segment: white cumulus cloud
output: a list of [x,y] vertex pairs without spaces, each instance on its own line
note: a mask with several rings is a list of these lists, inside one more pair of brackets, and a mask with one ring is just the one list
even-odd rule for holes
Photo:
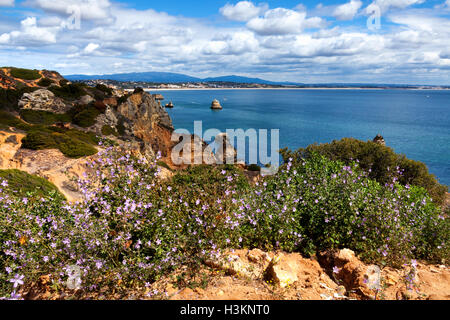
[[258,16],[268,10],[268,4],[260,4],[256,6],[253,2],[247,1],[241,1],[234,5],[227,3],[224,7],[220,8],[220,13],[229,20],[240,21],[246,22],[253,18]]
[[362,4],[363,3],[359,0],[351,0],[351,1],[345,4],[339,6],[334,10],[333,15],[335,17],[339,20],[352,20],[357,13],[360,8],[361,8]]
[[0,35],[0,44],[23,45],[43,45],[47,44],[56,43],[56,34],[60,28],[50,28],[38,27],[36,17],[29,17],[21,21],[21,26],[20,30],[16,30],[11,32]]
[[283,8],[276,8],[266,12],[263,17],[252,18],[247,24],[247,27],[251,30],[261,35],[276,35],[297,34],[308,28],[321,28],[325,22],[319,17],[306,18],[306,12],[300,12]]

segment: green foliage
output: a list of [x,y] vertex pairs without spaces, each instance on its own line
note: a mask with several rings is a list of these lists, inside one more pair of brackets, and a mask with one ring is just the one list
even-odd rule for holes
[[95,124],[97,116],[101,113],[98,109],[90,105],[85,108],[85,109],[73,116],[73,123],[78,125],[81,127],[86,128],[91,126]]
[[342,248],[349,248],[356,251],[365,261],[395,265],[400,265],[411,258],[419,258],[438,262],[449,257],[450,228],[448,230],[448,219],[440,215],[440,211],[422,187],[405,187],[397,183],[385,186],[367,177],[355,162],[346,167],[343,162],[331,161],[325,157],[313,153],[306,159],[300,160],[294,164],[290,163],[278,174],[265,180],[264,184],[255,192],[256,197],[251,197],[246,201],[247,205],[245,212],[255,224],[249,223],[243,237],[247,246],[273,248],[289,251],[299,251],[307,255],[327,249]]
[[86,94],[85,87],[85,85],[81,83],[74,83],[70,84],[66,84],[59,87],[58,86],[54,86],[47,89],[54,93],[56,97],[62,98],[64,99],[75,100]]
[[37,84],[42,87],[47,87],[54,83],[51,79],[45,78],[41,78],[43,79],[39,80]]
[[125,120],[123,116],[119,115],[118,122],[116,126],[116,129],[119,135],[121,136],[125,135],[126,131],[125,126],[124,127]]
[[55,185],[54,185],[45,179],[35,175],[31,175],[23,171],[18,170],[14,169],[8,170],[0,170],[0,180],[5,180],[8,182],[8,186],[6,192],[13,194],[20,197],[24,197],[31,193],[32,193],[40,197],[44,196],[48,196],[53,193],[59,193],[59,192]]
[[101,130],[102,134],[102,135],[106,136],[113,135],[118,136],[117,130],[112,127],[107,125],[104,125]]
[[172,171],[172,170],[166,162],[162,161],[157,161],[157,163],[156,164],[161,167],[165,168],[171,171]]
[[26,93],[32,92],[40,88],[22,87],[24,88],[16,89],[17,90],[10,89],[6,89],[0,88],[0,110],[14,111],[18,111],[18,102],[25,92]]
[[40,127],[36,126],[29,130],[27,136],[22,141],[22,147],[25,148],[34,150],[55,149],[59,149],[65,156],[72,158],[78,158],[91,155],[97,153],[97,149],[93,146],[99,139],[94,138],[92,134],[85,133],[74,129],[69,130],[61,129],[54,127]]
[[418,161],[407,159],[406,156],[395,153],[392,148],[370,141],[366,142],[351,138],[345,138],[331,143],[316,145],[311,145],[304,149],[300,149],[294,152],[287,149],[280,150],[285,162],[290,158],[295,162],[304,157],[308,157],[314,153],[318,153],[332,160],[337,160],[342,161],[347,164],[357,160],[361,168],[369,173],[369,177],[383,184],[390,183],[394,177],[403,185],[415,185],[425,188],[436,203],[443,204],[448,187],[443,185],[439,184],[434,175],[430,174],[425,164]]
[[10,68],[10,72],[11,76],[17,78],[25,80],[36,80],[42,77],[38,70],[34,70],[19,68],[12,68],[14,67]]
[[71,122],[71,117],[67,114],[58,114],[46,111],[26,109],[22,109],[20,113],[21,118],[25,121],[32,124],[47,125],[51,125],[59,122],[66,123]]
[[109,87],[105,85],[101,84],[97,84],[95,88],[98,90],[99,90],[105,93],[110,96],[113,94],[113,90]]
[[4,126],[17,128],[18,129],[26,131],[30,129],[32,127],[28,124],[27,124],[17,117],[16,117],[12,114],[8,112],[0,110],[0,124]]
[[118,105],[119,105],[126,102],[131,95],[132,94],[126,94],[122,96],[117,99],[117,101]]

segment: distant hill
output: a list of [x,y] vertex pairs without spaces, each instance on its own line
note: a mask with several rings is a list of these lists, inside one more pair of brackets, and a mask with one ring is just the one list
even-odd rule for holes
[[244,83],[267,84],[283,84],[287,85],[291,83],[281,82],[274,82],[258,78],[251,78],[233,75],[227,76],[205,78],[205,79],[198,78],[176,73],[158,72],[143,72],[141,73],[127,73],[119,74],[97,75],[66,75],[65,77],[70,80],[95,80],[97,79],[123,81],[137,81],[161,83],[170,83],[193,82],[223,82]]
[[208,82],[224,82],[243,83],[264,84],[274,85],[278,85],[282,84],[287,85],[293,83],[281,82],[275,82],[262,79],[258,78],[251,78],[233,75],[229,75],[231,76],[212,77],[203,79],[203,81]]
[[64,76],[68,79],[72,81],[77,80],[93,80],[97,79],[123,81],[136,81],[164,83],[191,82],[197,82],[202,81],[202,79],[193,77],[187,75],[175,73],[159,72],[144,72],[140,73],[127,73],[119,74],[97,75],[70,75]]

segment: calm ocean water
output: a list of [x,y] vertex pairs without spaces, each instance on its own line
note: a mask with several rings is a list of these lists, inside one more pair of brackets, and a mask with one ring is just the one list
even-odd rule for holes
[[[450,91],[424,90],[417,91],[407,90],[195,90],[189,91],[162,91],[165,103],[172,101],[176,107],[168,111],[176,128],[184,128],[193,132],[193,121],[203,120],[203,129],[216,128],[221,130],[241,128],[245,130],[250,128],[261,129],[280,129],[280,146],[295,149],[314,143],[324,143],[345,137],[352,137],[363,140],[372,140],[378,132],[385,138],[387,145],[393,148],[396,152],[405,154],[409,158],[425,162],[432,173],[436,175],[441,183],[450,185]],[[223,111],[211,111],[210,106],[213,99],[218,99],[223,107]]]

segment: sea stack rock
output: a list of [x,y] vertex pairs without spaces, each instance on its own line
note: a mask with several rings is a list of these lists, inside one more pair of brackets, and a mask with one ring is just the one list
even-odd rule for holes
[[377,135],[373,140],[373,142],[383,145],[385,145],[385,141],[383,137],[379,134],[377,134]]
[[174,106],[171,100],[169,103],[165,105],[165,108],[173,108]]
[[221,106],[219,101],[216,99],[215,98],[211,105],[211,109],[216,110],[222,110],[222,106]]

